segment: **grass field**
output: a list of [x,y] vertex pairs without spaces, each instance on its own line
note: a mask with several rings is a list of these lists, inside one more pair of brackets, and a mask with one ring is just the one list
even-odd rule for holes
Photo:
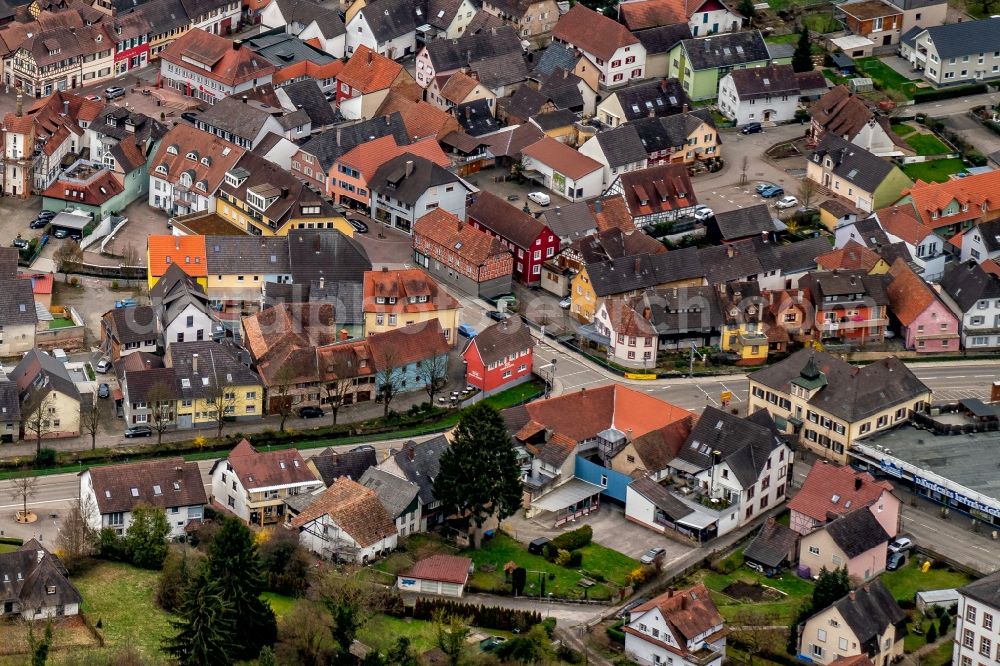
[[908,145],[916,151],[917,155],[925,156],[940,155],[946,154],[950,152],[947,146],[936,137],[930,134],[918,134],[911,134],[905,141]]
[[415,620],[411,618],[404,619],[383,615],[376,615],[365,624],[359,632],[358,639],[370,647],[380,651],[386,651],[394,645],[399,637],[407,637],[410,641],[411,645],[418,654],[434,648],[436,644],[436,632],[434,623],[427,621]]
[[[781,35],[770,35],[765,38],[765,42],[776,44],[786,44],[797,45],[799,38],[799,33],[793,33]],[[816,43],[811,43],[810,47],[812,55],[817,55],[823,53],[822,47]]]
[[922,180],[926,182],[946,182],[951,174],[957,173],[963,171],[965,167],[960,158],[954,158],[950,159],[934,160],[921,163],[916,163],[902,166],[903,172],[910,178],[914,180]]
[[156,605],[154,597],[158,572],[139,569],[122,563],[99,562],[86,572],[72,579],[84,599],[82,608],[96,625],[100,619],[108,648],[116,648],[124,644],[127,638],[145,656],[157,660],[161,658],[160,647],[164,639],[174,633],[169,623],[171,616]]
[[279,620],[293,608],[297,600],[294,598],[271,592],[265,592],[261,595],[261,599],[268,601],[275,615]]
[[74,322],[70,319],[66,318],[55,318],[48,323],[48,329],[56,329],[74,326]]
[[807,14],[803,19],[803,23],[812,31],[822,34],[838,31],[842,28],[839,22],[835,20],[832,13],[826,13],[820,12]]
[[910,81],[875,57],[855,59],[858,70],[873,81],[878,88],[897,90],[907,98],[911,100],[917,89],[915,82]]
[[899,123],[895,123],[891,125],[892,131],[901,138],[904,138],[916,131],[916,128],[906,124]]
[[932,568],[926,572],[921,572],[915,558],[910,558],[906,565],[897,571],[883,573],[882,581],[897,600],[913,600],[917,592],[929,590],[959,588],[973,580],[965,573],[943,569]]
[[11,544],[0,543],[0,553],[4,553],[13,552],[17,550],[19,546]]

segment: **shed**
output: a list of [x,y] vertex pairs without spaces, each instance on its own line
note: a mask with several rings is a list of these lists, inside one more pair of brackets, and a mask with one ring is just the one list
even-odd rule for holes
[[938,590],[929,590],[916,593],[916,606],[919,611],[925,614],[929,608],[940,607],[949,608],[953,605],[958,603],[959,599],[959,595],[956,589],[942,589]]
[[869,92],[874,89],[873,80],[870,78],[857,77],[859,78],[853,78],[848,81],[849,85],[851,91],[856,93]]
[[474,569],[472,559],[451,555],[437,554],[419,561],[397,577],[397,586],[400,591],[455,597],[463,597],[464,588],[470,574]]
[[844,76],[854,74],[856,70],[856,66],[852,58],[841,52],[835,52],[829,56],[831,64]]
[[853,58],[871,56],[874,46],[874,42],[870,39],[860,35],[847,35],[832,39],[830,41],[834,48]]
[[744,549],[744,562],[751,568],[762,572],[769,576],[779,571],[786,565],[795,561],[799,535],[787,526],[777,522],[772,516],[767,521],[753,541]]

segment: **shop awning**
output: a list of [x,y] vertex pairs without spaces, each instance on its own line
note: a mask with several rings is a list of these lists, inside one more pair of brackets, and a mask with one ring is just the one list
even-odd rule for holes
[[573,478],[559,486],[550,492],[538,498],[532,502],[532,506],[545,511],[556,512],[578,503],[602,491],[602,487],[577,478]]

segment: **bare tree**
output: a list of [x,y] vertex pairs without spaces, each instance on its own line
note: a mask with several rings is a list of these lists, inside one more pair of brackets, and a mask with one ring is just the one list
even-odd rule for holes
[[35,407],[29,410],[23,419],[23,425],[26,432],[30,432],[35,436],[36,444],[36,455],[40,454],[42,437],[51,431],[52,423],[55,407],[55,401],[53,393],[47,392],[39,401]]
[[100,420],[101,416],[99,404],[98,400],[93,400],[89,406],[83,405],[81,409],[80,423],[83,430],[90,435],[92,442],[92,450],[96,449],[96,437],[100,428]]
[[217,437],[221,437],[225,421],[227,417],[235,414],[236,396],[235,389],[217,380],[209,385],[209,393],[206,399],[206,403],[217,426]]
[[139,253],[131,242],[127,242],[123,248],[121,253],[123,266],[133,267],[139,265],[140,265],[140,257]]
[[417,374],[421,381],[423,381],[431,403],[433,405],[435,396],[438,391],[446,385],[448,377],[448,358],[447,354],[442,354],[419,362],[417,368]]
[[391,348],[380,349],[373,359],[376,370],[375,377],[376,391],[383,401],[384,409],[384,416],[388,416],[390,410],[391,402],[402,389],[405,381],[405,369],[399,365],[399,355],[397,351]]
[[92,527],[92,521],[97,515],[97,510],[92,497],[78,500],[69,510],[60,523],[57,543],[62,561],[72,573],[81,562],[93,554],[97,544],[97,530]]
[[66,280],[68,280],[68,273],[77,268],[82,261],[83,257],[83,252],[79,244],[74,239],[66,239],[54,253],[53,258],[59,272],[63,272]]
[[734,640],[741,644],[745,648],[746,656],[746,662],[749,666],[753,665],[755,655],[759,655],[763,658],[767,653],[781,653],[785,642],[783,633],[785,629],[777,629],[773,628],[778,624],[776,614],[750,607],[739,610],[730,625],[730,630]]
[[269,393],[268,413],[280,415],[280,424],[279,431],[284,432],[286,421],[293,411],[293,405],[291,391],[295,386],[296,374],[290,365],[285,365],[278,370],[274,377],[275,386]]
[[162,441],[162,435],[174,422],[175,397],[169,387],[161,381],[151,386],[147,394],[147,402],[150,406],[150,425],[156,431],[158,446]]
[[27,507],[29,499],[33,497],[37,490],[37,484],[38,478],[35,476],[23,476],[12,479],[12,483],[10,493],[12,499],[21,501],[23,509],[20,514],[25,523],[29,515]]
[[809,208],[811,203],[817,194],[817,183],[814,181],[806,177],[799,184],[797,189],[798,197],[803,208]]
[[332,414],[332,422],[336,426],[339,409],[346,404],[347,398],[352,393],[355,381],[354,378],[342,378],[325,384],[322,389],[327,404]]

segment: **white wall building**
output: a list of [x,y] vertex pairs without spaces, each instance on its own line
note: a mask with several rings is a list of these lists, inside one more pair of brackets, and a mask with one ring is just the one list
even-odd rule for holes
[[725,635],[723,619],[712,601],[708,591],[702,583],[686,590],[676,591],[671,590],[629,611],[628,623],[623,628],[625,635],[625,653],[633,662],[644,665],[707,666],[720,666],[725,656]]
[[1000,662],[1000,571],[959,589],[958,613],[955,617],[955,628],[952,666],[972,666],[979,664]]

